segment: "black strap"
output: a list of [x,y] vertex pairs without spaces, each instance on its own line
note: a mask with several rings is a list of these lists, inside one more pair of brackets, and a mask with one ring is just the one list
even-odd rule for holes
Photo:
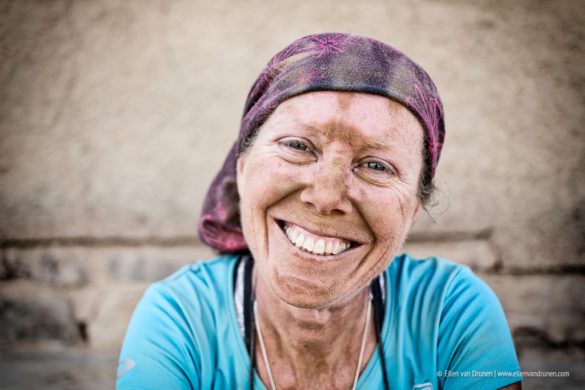
[[250,389],[254,390],[254,374],[256,366],[255,351],[255,321],[253,307],[255,299],[253,285],[252,281],[253,259],[250,255],[245,255],[244,258],[245,263],[244,276],[244,295],[243,299],[244,307],[244,324],[245,342],[250,358],[249,383]]
[[383,323],[385,312],[384,307],[384,303],[382,295],[381,286],[381,277],[377,276],[372,282],[370,286],[372,291],[374,307],[374,313],[378,315],[379,324]]
[[381,361],[383,373],[384,385],[385,389],[389,390],[389,382],[387,372],[387,366],[384,352],[382,344],[381,329],[383,323],[385,312],[384,313],[383,300],[381,290],[381,285],[380,276],[377,276],[372,282],[370,286],[372,292],[374,305],[374,323],[377,346]]
[[244,313],[244,326],[246,347],[249,353],[253,345],[252,342],[252,337],[254,333],[253,314],[253,304],[254,300],[253,293],[252,279],[253,259],[249,256],[244,256],[242,261],[245,261],[244,278],[244,289],[243,293]]

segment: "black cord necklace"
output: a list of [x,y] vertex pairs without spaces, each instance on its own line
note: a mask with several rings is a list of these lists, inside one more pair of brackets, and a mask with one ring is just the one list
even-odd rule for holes
[[[249,378],[250,390],[254,390],[254,374],[256,367],[256,355],[255,351],[256,337],[254,330],[255,328],[255,318],[253,309],[255,298],[252,283],[252,277],[253,259],[249,255],[245,264],[244,277],[244,323],[246,346],[250,354],[251,366],[249,372]],[[374,324],[376,337],[377,347],[380,357],[383,373],[384,386],[385,390],[390,389],[387,371],[387,366],[385,356],[383,352],[381,332],[381,324],[383,323],[384,311],[381,291],[379,277],[376,277],[369,286],[373,297],[374,319]]]

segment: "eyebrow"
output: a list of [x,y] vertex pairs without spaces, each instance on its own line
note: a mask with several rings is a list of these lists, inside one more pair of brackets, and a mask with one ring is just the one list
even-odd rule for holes
[[364,148],[367,149],[381,150],[384,149],[392,149],[394,144],[383,141],[374,140],[370,140],[370,141],[366,140],[364,143]]
[[[373,150],[382,150],[393,149],[393,143],[390,143],[385,140],[380,140],[370,139],[366,137],[360,135],[359,137],[362,144],[362,149]],[[293,118],[292,121],[293,123],[302,127],[310,131],[315,134],[320,134],[323,130],[323,126],[309,122],[302,122],[295,118]]]

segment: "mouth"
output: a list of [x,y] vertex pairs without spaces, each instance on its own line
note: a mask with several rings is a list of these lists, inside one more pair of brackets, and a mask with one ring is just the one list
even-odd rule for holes
[[280,220],[275,220],[291,244],[298,249],[311,255],[327,257],[340,255],[362,245],[358,242],[339,237],[318,235],[292,223]]

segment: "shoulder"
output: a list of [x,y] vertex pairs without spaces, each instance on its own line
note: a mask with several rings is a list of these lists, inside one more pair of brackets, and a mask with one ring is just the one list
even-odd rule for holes
[[436,294],[437,290],[445,290],[450,288],[452,284],[459,280],[467,280],[473,283],[481,282],[479,278],[473,273],[469,267],[454,262],[449,260],[436,257],[430,257],[422,259],[416,259],[405,253],[395,258],[387,269],[387,276],[391,284],[396,288],[407,291],[414,288],[420,291],[431,290]]
[[[193,333],[193,342],[203,341],[210,329],[215,329],[217,323],[222,323],[230,311],[217,309],[220,308],[229,307],[226,303],[231,301],[231,297],[233,286],[233,269],[237,261],[235,257],[223,256],[213,260],[200,262],[192,265],[186,265],[168,277],[151,285],[145,292],[134,313],[131,325],[139,326],[144,330],[148,330],[146,324],[151,330],[157,327],[165,328],[188,329]],[[196,336],[200,334],[201,340]]]
[[394,292],[407,296],[420,296],[424,294],[432,295],[434,303],[438,304],[446,310],[459,306],[474,305],[483,305],[484,309],[494,308],[500,310],[500,304],[495,294],[490,287],[467,266],[445,259],[434,257],[422,259],[415,259],[407,253],[395,258],[387,270],[387,276]]
[[[407,355],[405,362],[416,362],[413,366],[406,367],[405,371],[412,370],[429,379],[437,372],[505,371],[512,372],[519,369],[512,339],[501,304],[492,289],[468,267],[448,260],[434,257],[423,259],[415,259],[406,254],[395,258],[387,270],[388,288],[388,307],[391,313],[387,334],[390,342],[386,342],[391,356]],[[466,388],[498,388],[514,382],[517,378],[493,378],[489,380],[447,380],[443,377],[439,380],[441,387]]]
[[388,296],[389,300],[393,305],[393,310],[412,317],[413,313],[418,313],[420,320],[432,327],[437,327],[442,330],[458,325],[472,322],[479,317],[488,318],[496,318],[500,321],[498,327],[503,325],[507,327],[500,302],[490,287],[467,266],[444,259],[433,257],[422,259],[416,259],[407,254],[396,257],[387,270],[387,278],[389,287]]
[[232,323],[229,310],[225,310],[232,288],[232,274],[236,261],[235,257],[222,256],[216,259],[185,266],[165,279],[151,285],[144,294],[134,312],[127,331],[120,356],[120,361],[132,361],[135,367],[118,379],[118,388],[179,388],[208,387],[205,381],[213,377],[212,373],[214,368],[210,363],[219,359],[220,352],[218,335],[230,335]]

